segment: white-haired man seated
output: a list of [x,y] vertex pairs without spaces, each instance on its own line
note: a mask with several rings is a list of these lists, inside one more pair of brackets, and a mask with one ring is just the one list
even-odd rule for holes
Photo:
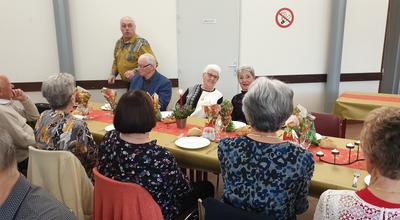
[[54,198],[47,192],[41,188],[31,185],[25,177],[19,173],[17,169],[16,150],[11,137],[6,130],[0,128],[0,219],[58,219],[76,219],[73,213],[65,206]]

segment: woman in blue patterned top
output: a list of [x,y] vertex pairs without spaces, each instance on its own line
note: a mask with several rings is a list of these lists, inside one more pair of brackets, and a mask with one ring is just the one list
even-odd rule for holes
[[218,152],[224,184],[223,200],[235,207],[254,212],[260,213],[280,219],[295,219],[297,214],[301,214],[307,210],[308,206],[307,195],[314,168],[314,162],[312,154],[293,143],[284,141],[277,137],[276,133],[291,114],[293,109],[293,91],[285,84],[278,80],[272,80],[265,77],[261,77],[252,83],[243,100],[243,110],[247,120],[252,126],[252,132],[245,136],[234,138],[227,138],[220,141]]
[[151,99],[145,92],[138,90],[133,90],[124,94],[119,101],[115,111],[114,122],[115,130],[108,132],[105,136],[99,150],[99,160],[98,169],[100,173],[114,180],[125,182],[132,182],[141,185],[149,192],[160,207],[165,219],[174,219],[180,214],[195,206],[197,198],[205,198],[209,196],[213,196],[213,185],[208,182],[196,183],[191,185],[180,169],[172,153],[157,144],[155,140],[150,140],[149,133],[156,124],[156,120]]

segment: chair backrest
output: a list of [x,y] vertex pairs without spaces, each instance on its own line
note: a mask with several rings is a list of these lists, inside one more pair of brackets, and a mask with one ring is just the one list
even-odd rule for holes
[[272,220],[275,218],[265,215],[251,212],[234,207],[228,204],[222,202],[213,198],[208,198],[202,202],[204,209],[204,219],[203,217],[201,205],[201,200],[199,200],[199,219],[212,220],[226,219],[233,220],[240,220],[244,219],[249,220]]
[[95,167],[93,173],[95,178],[94,199],[94,209],[93,220],[122,220],[135,219],[156,220],[163,219],[160,207],[154,200],[148,191],[138,184],[121,182],[113,180],[99,173]]
[[315,121],[315,126],[316,132],[322,135],[327,136],[343,138],[345,137],[345,131],[343,125],[343,121],[334,115],[333,114],[325,113],[312,112],[310,113],[316,117]]
[[29,147],[28,178],[32,184],[42,187],[55,197],[58,200],[70,208],[79,219],[91,219],[92,217],[93,185],[86,173],[78,158],[69,151],[55,151],[39,150],[33,147]]
[[35,103],[36,108],[37,108],[39,113],[41,114],[43,111],[51,109],[50,105],[47,103]]

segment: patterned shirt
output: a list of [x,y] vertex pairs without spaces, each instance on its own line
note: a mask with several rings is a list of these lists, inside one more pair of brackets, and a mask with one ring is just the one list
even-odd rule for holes
[[259,213],[263,213],[269,216],[273,216],[277,219],[295,219],[297,215],[307,210],[308,206],[307,196],[310,183],[314,168],[314,161],[311,153],[290,142],[286,142],[277,144],[271,144],[258,142],[245,136],[240,137],[223,139],[219,144],[218,155],[221,164],[221,168],[224,185],[224,200],[238,208]]
[[60,220],[73,220],[77,219],[72,212],[63,204],[54,198],[45,190],[39,187],[33,186],[28,181],[22,174],[17,181],[9,195],[2,205],[0,205],[0,219],[5,220],[14,219],[12,220],[44,219],[51,220],[49,219]]
[[160,207],[165,219],[174,219],[180,213],[181,205],[178,201],[192,190],[188,181],[180,170],[174,157],[169,151],[157,145],[155,140],[145,144],[135,144],[129,143],[121,139],[118,132],[114,130],[106,134],[100,147],[99,156],[99,162],[98,169],[100,173],[114,180],[125,182],[132,182],[141,185],[149,192]]
[[361,219],[385,220],[400,220],[400,204],[388,202],[377,197],[370,192],[368,188],[365,188],[357,192],[349,190],[328,190],[321,194],[314,215],[314,219],[333,220]]
[[143,38],[141,38],[136,35],[134,35],[128,42],[124,42],[122,37],[117,41],[114,50],[114,59],[112,67],[112,74],[115,76],[120,75],[123,80],[130,81],[124,75],[125,71],[132,70],[138,67],[138,59],[142,54],[149,53],[155,56],[148,42]]
[[71,115],[59,110],[47,110],[42,113],[41,116],[37,122],[34,132],[36,141],[41,149],[50,150],[62,150],[71,152],[79,159],[86,171],[89,177],[93,179],[92,168],[96,166],[97,158],[97,149],[92,135],[87,126],[86,122],[76,118]]

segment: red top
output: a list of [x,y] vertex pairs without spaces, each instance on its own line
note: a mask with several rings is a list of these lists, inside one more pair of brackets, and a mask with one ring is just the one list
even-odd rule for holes
[[356,192],[356,193],[361,199],[370,204],[378,207],[387,208],[400,208],[400,204],[396,203],[393,203],[385,201],[377,197],[371,193],[368,188],[365,188],[361,190]]

